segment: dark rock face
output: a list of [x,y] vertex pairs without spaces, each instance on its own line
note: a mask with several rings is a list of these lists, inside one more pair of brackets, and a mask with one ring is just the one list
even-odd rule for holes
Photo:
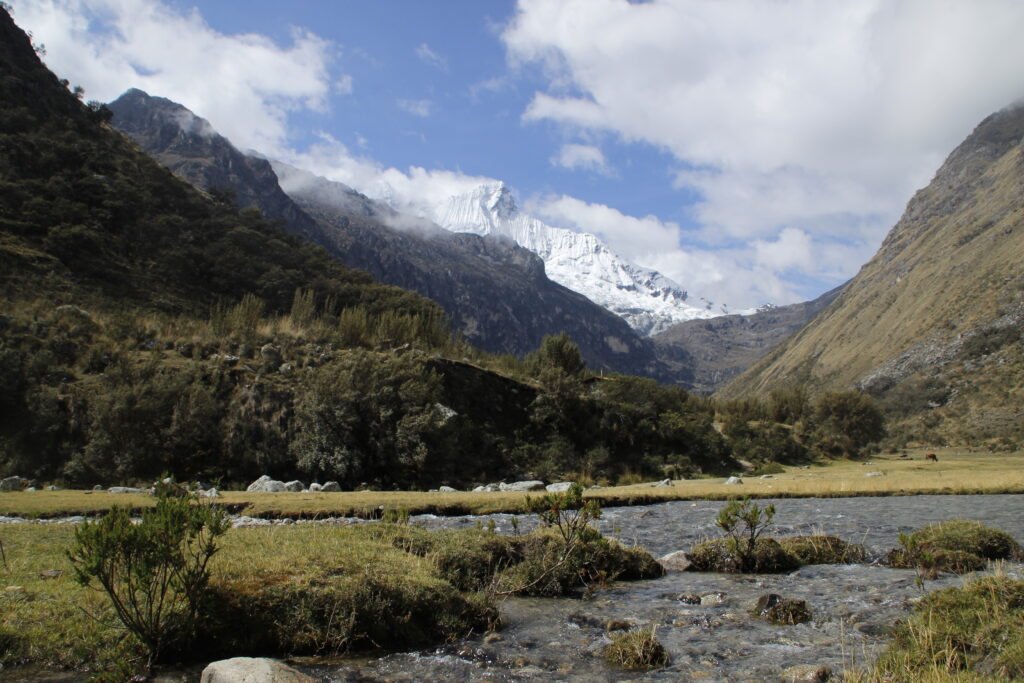
[[291,232],[313,238],[315,225],[280,188],[275,174],[268,160],[243,154],[226,138],[217,133],[207,121],[197,116],[182,105],[162,97],[153,97],[138,89],[130,89],[107,106],[114,114],[113,125],[134,139],[141,148],[175,173],[200,189],[225,188],[233,190],[238,207],[257,207],[266,217],[283,219]]
[[712,393],[751,366],[758,360],[806,324],[840,295],[843,285],[823,294],[812,301],[770,308],[751,315],[727,315],[704,320],[694,320],[680,323],[653,337],[656,347],[656,353],[664,368],[660,380],[681,384],[691,390],[704,393]]
[[[231,188],[239,205],[259,208],[268,218],[283,220],[289,230],[322,246],[347,266],[367,271],[379,281],[418,292],[439,303],[470,342],[490,352],[522,355],[537,348],[544,336],[567,332],[578,345],[590,367],[652,377],[657,371],[652,342],[639,337],[625,321],[583,297],[547,279],[541,258],[509,241],[447,232],[432,224],[405,217],[342,184],[329,181],[281,164],[276,169],[266,160],[241,153],[205,121],[175,102],[131,89],[108,106],[114,113],[112,124],[131,136],[145,151],[179,175],[200,188]],[[288,195],[278,180],[279,174],[287,177]]]

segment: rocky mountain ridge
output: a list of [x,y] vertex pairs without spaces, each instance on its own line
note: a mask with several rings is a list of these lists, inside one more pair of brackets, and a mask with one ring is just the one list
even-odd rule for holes
[[439,203],[430,218],[443,228],[457,232],[505,236],[540,256],[551,279],[583,295],[620,316],[642,335],[653,335],[679,322],[696,319],[705,319],[729,313],[727,306],[691,297],[682,286],[657,271],[636,265],[614,253],[596,235],[551,226],[538,219],[520,211],[509,188],[502,183],[481,185],[469,192],[451,197]]

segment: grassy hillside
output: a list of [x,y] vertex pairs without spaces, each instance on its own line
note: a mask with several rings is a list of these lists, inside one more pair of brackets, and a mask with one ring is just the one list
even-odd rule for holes
[[719,393],[723,398],[765,393],[783,386],[802,384],[816,391],[858,387],[878,397],[895,420],[889,431],[905,440],[927,443],[1021,442],[1021,363],[1020,324],[1024,314],[1024,277],[1019,266],[1024,255],[1024,150],[1019,143],[1024,132],[1024,109],[1015,106],[989,117],[951,154],[928,187],[918,192],[873,259],[866,264],[834,303],[814,320]]
[[107,124],[108,114],[100,104],[85,104],[41,64],[28,39],[0,9],[0,382],[0,473],[85,485],[146,480],[168,470],[179,478],[242,483],[265,473],[280,478],[335,479],[347,487],[425,487],[517,477],[660,475],[664,468],[711,472],[731,467],[726,443],[713,427],[713,407],[679,390],[632,378],[598,381],[585,370],[578,348],[565,336],[549,338],[527,361],[481,353],[453,336],[441,308],[419,295],[378,283],[264,220],[257,210],[239,210],[220,192],[203,193],[177,178]]

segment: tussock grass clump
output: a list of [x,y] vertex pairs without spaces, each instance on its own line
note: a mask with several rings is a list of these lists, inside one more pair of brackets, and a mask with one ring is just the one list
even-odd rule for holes
[[800,567],[800,561],[784,549],[775,538],[760,538],[755,541],[753,551],[744,563],[730,547],[729,539],[721,539],[708,541],[694,545],[689,554],[693,571],[736,573],[782,573],[794,570]]
[[863,545],[849,543],[835,536],[823,535],[809,535],[784,538],[779,541],[783,550],[796,558],[800,565],[823,564],[849,564],[863,561],[867,555]]
[[511,539],[517,551],[518,562],[500,572],[496,578],[499,593],[546,597],[555,597],[569,594],[577,590],[619,579],[630,580],[657,578],[664,574],[664,569],[644,550],[624,546],[613,540],[608,540],[589,527],[568,553],[561,537],[554,530],[539,530],[529,535]]
[[668,653],[655,636],[654,628],[630,631],[613,636],[612,643],[604,648],[603,657],[608,664],[630,670],[647,670],[667,665],[669,661]]
[[1021,556],[1021,548],[1013,538],[1005,532],[969,520],[952,520],[924,528],[908,535],[900,535],[901,547],[890,551],[887,560],[892,567],[914,568],[933,575],[941,570],[960,574],[984,569],[988,560],[1009,559]]
[[961,588],[948,588],[930,594],[919,603],[908,620],[897,625],[892,642],[873,670],[863,675],[863,680],[961,680],[961,676],[974,680],[1018,680],[1024,677],[1024,581],[1000,574],[974,579]]

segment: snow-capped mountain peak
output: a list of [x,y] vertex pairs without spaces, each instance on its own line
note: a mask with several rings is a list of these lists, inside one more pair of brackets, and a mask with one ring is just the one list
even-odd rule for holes
[[729,311],[715,309],[713,303],[703,300],[691,301],[684,288],[659,272],[636,265],[614,254],[596,235],[549,226],[540,220],[519,211],[513,194],[503,182],[481,184],[468,192],[450,197],[447,202],[437,207],[433,218],[440,226],[455,232],[506,236],[543,258],[549,278],[585,296],[622,317],[635,329],[644,334],[654,334],[682,321],[716,316]]

